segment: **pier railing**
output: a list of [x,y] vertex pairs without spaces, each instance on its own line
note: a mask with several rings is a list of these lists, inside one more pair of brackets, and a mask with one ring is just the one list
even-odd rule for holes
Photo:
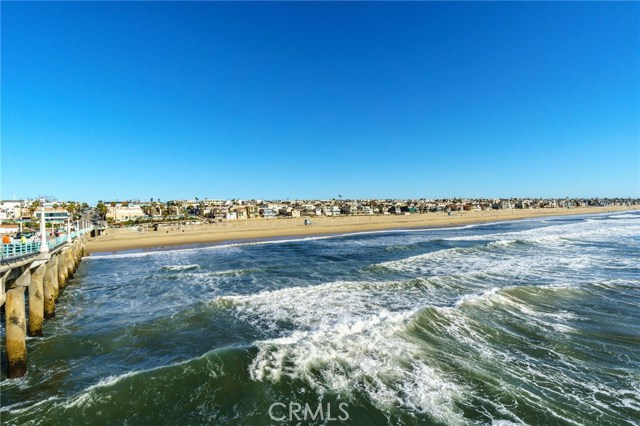
[[[4,263],[11,262],[25,258],[38,255],[40,254],[41,240],[22,243],[20,242],[15,243],[2,244],[2,248],[0,251],[0,263]],[[68,242],[68,234],[64,234],[47,241],[47,245],[50,251],[55,249]],[[71,241],[85,234],[90,232],[93,228],[87,228],[79,231],[71,232]]]

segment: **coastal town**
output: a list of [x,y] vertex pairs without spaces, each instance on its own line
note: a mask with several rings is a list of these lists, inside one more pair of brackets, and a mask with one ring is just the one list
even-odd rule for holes
[[321,217],[357,216],[421,215],[435,213],[455,214],[459,212],[478,212],[500,210],[569,209],[593,207],[628,207],[640,204],[640,199],[624,198],[518,198],[475,199],[461,198],[437,199],[345,199],[340,196],[329,200],[241,200],[199,199],[162,201],[158,199],[117,201],[98,201],[94,207],[85,202],[58,200],[54,197],[0,201],[0,233],[15,235],[33,223],[38,223],[43,210],[48,225],[54,229],[57,224],[61,225],[81,219],[90,219],[93,224],[106,227],[153,223],[168,223],[187,220],[202,223],[214,223],[258,219],[305,218],[310,220]]

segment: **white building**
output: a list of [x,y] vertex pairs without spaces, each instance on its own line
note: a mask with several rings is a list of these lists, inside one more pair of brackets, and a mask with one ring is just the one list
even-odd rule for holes
[[325,206],[324,209],[324,214],[327,216],[339,216],[341,212],[340,207],[333,205],[331,206]]
[[[59,223],[66,223],[70,213],[63,209],[59,208],[55,209],[51,207],[45,207],[44,212],[46,222]],[[35,218],[39,221],[42,214],[42,208],[37,208],[34,213]]]
[[106,218],[118,222],[132,220],[146,216],[141,207],[141,205],[128,205],[116,204],[116,206],[107,206],[108,210],[106,214]]
[[9,219],[7,220],[20,219],[22,212],[23,200],[4,200],[0,202],[0,220]]

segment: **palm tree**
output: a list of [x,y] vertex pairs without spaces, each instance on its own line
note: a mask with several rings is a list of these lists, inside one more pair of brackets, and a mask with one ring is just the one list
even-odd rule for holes
[[107,206],[101,201],[99,201],[96,206],[96,209],[98,213],[103,220],[106,218],[106,213],[107,215],[108,210]]
[[36,218],[36,213],[37,209],[41,206],[41,204],[40,200],[33,200],[30,206],[30,217],[33,222]]
[[117,211],[117,207],[116,209],[117,203],[113,201],[110,204],[113,209],[113,217],[114,221],[117,221],[117,217],[116,213]]

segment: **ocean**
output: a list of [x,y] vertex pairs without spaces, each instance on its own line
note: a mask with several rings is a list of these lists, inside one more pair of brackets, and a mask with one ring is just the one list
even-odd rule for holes
[[3,358],[0,417],[3,425],[273,425],[284,424],[423,425],[640,425],[640,212],[568,216],[439,229],[406,230],[101,255],[85,258],[61,295],[55,317],[44,324],[44,337],[28,339],[28,376],[6,380],[6,362]]

